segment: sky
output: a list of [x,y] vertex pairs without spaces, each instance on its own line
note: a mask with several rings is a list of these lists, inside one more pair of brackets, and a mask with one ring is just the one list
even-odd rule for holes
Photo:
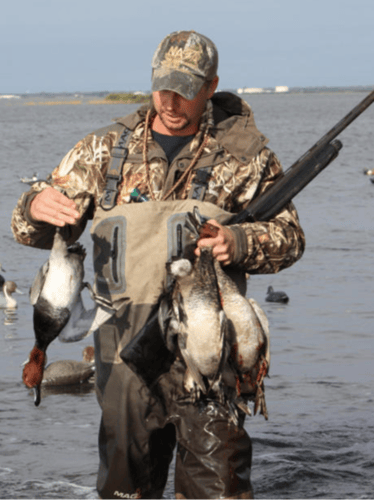
[[47,92],[148,91],[151,86],[151,58],[158,44],[169,33],[179,30],[194,30],[207,36],[215,42],[219,52],[219,89],[236,89],[242,87],[274,87],[278,85],[293,87],[374,85],[374,0],[158,0],[0,0],[0,94]]

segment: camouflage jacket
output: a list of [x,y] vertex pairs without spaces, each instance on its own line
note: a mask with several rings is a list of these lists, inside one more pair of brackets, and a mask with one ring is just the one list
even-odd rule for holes
[[[147,138],[150,181],[155,199],[160,200],[167,193],[190,163],[201,143],[204,132],[209,128],[209,137],[202,154],[192,172],[199,168],[208,166],[213,167],[204,200],[212,203],[227,211],[235,213],[243,209],[253,198],[267,189],[283,174],[281,165],[275,154],[266,147],[267,139],[257,130],[250,106],[231,93],[217,93],[208,103],[197,134],[178,154],[170,166],[163,150],[153,138],[150,130]],[[99,202],[105,186],[105,177],[111,150],[121,132],[118,125],[113,124],[88,135],[70,150],[53,172],[49,183],[41,182],[35,183],[29,192],[23,194],[13,212],[11,225],[14,236],[19,243],[42,248],[51,248],[53,229],[49,224],[33,221],[29,214],[30,203],[37,193],[51,185],[60,189],[75,201],[82,217],[77,225],[66,227],[70,243],[78,239]],[[237,245],[235,263],[250,274],[265,273],[275,273],[291,265],[301,257],[305,246],[305,239],[294,207],[292,202],[272,220],[265,222],[243,223],[233,228]],[[143,157],[143,151],[146,105],[126,117],[118,119],[117,123],[127,126],[132,132],[129,148],[129,154],[122,171],[122,180],[118,191],[117,204],[129,203],[132,190],[137,187],[141,193],[150,196]],[[171,200],[187,198],[193,178],[193,174],[169,196]]]

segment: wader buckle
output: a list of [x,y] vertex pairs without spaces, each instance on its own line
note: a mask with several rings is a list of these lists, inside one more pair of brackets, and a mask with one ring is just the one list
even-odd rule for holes
[[208,186],[209,178],[211,177],[212,167],[202,167],[197,170],[190,190],[188,198],[203,201],[205,196],[206,191]]
[[122,179],[122,169],[128,155],[128,146],[131,136],[130,129],[125,127],[116,144],[112,148],[106,178],[106,184],[103,195],[100,201],[101,208],[107,211],[114,207],[118,190],[118,186]]

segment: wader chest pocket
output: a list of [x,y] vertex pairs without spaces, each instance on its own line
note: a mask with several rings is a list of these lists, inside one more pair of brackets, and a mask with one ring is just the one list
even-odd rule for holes
[[95,232],[92,236],[94,244],[94,257],[95,283],[96,293],[109,299],[114,296],[122,293],[126,290],[125,267],[126,245],[126,218],[119,216],[111,218],[108,218],[100,222],[97,226]]

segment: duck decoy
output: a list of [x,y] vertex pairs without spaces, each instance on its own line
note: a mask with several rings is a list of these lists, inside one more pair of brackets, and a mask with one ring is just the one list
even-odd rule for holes
[[285,292],[281,291],[274,291],[272,286],[269,286],[267,292],[267,296],[266,294],[265,300],[269,302],[287,303],[289,302],[289,298],[287,294]]
[[5,309],[16,309],[18,306],[16,299],[12,295],[13,293],[17,293],[22,295],[24,293],[19,289],[14,281],[5,281],[2,287],[3,292],[0,296],[0,308]]
[[53,362],[51,363],[45,368],[41,385],[45,387],[72,385],[80,384],[89,381],[95,375],[95,364],[93,352],[93,346],[86,346],[83,351],[83,357],[82,361],[64,360]]

